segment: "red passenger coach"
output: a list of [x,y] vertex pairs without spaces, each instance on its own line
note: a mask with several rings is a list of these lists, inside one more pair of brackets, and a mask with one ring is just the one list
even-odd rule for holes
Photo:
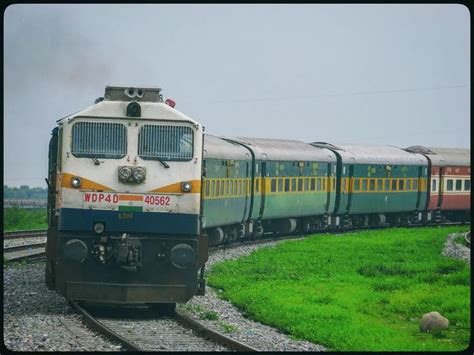
[[442,220],[459,221],[470,221],[470,149],[432,148],[418,146],[413,146],[405,149],[406,150],[422,154],[426,156],[428,160],[429,172],[428,176],[429,182],[429,191],[427,203],[427,220],[434,218],[438,223]]

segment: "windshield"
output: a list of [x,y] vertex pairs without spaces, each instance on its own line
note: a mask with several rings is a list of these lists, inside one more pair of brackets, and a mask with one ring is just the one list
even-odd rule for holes
[[147,159],[168,160],[190,160],[193,156],[193,133],[191,127],[181,126],[159,125],[154,125],[146,124],[141,129],[139,133],[138,154],[141,158]]
[[88,122],[76,122],[72,128],[72,154],[77,157],[106,158],[113,158],[115,159],[124,157],[127,151],[127,140],[126,127],[122,124],[118,123]]

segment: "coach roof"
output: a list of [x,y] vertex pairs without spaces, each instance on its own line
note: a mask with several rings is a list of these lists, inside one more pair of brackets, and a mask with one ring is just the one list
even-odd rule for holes
[[333,152],[325,148],[317,148],[303,142],[295,140],[286,140],[262,138],[236,137],[222,137],[227,140],[238,142],[250,148],[255,154],[255,158],[258,160],[283,161],[318,161],[335,162],[336,158]]
[[326,147],[333,150],[340,155],[344,163],[367,164],[385,164],[408,165],[427,165],[427,160],[423,155],[406,151],[398,147],[387,145],[363,145],[341,144],[321,142],[313,142],[312,145]]
[[452,166],[470,166],[470,149],[456,148],[443,148],[435,147],[415,146],[411,146],[405,149],[409,151],[423,154],[427,156],[431,161],[433,165],[439,165],[443,166],[447,165]]

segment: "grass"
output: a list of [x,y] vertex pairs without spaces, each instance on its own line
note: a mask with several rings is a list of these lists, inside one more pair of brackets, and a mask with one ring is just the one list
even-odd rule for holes
[[4,231],[28,230],[35,229],[47,229],[47,216],[46,209],[40,210],[29,210],[16,207],[4,209]]
[[[440,252],[448,234],[466,230],[470,227],[444,227],[440,228],[403,228],[357,232],[341,237],[330,235],[315,235],[301,241],[285,241],[273,248],[260,249],[248,256],[215,265],[209,275],[209,284],[222,290],[221,295],[243,310],[252,318],[277,328],[297,339],[304,339],[327,346],[330,350],[343,351],[457,351],[468,348],[470,337],[470,271],[468,265],[462,261],[442,256]],[[419,321],[422,315],[431,311],[437,311],[450,320],[449,328],[441,332],[425,333],[419,332]]]

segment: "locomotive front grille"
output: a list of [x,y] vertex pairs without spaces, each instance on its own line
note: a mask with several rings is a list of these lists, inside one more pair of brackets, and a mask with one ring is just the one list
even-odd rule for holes
[[193,156],[193,133],[191,127],[181,126],[153,125],[147,124],[141,128],[139,134],[138,155],[143,158],[148,159],[181,160],[190,160]]

